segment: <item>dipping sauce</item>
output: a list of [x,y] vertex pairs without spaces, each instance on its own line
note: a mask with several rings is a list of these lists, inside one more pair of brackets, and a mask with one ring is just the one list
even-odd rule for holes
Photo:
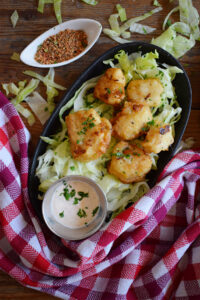
[[52,196],[52,214],[58,222],[65,226],[73,229],[82,227],[87,225],[97,216],[100,204],[98,195],[93,187],[85,182],[79,181],[67,181],[67,182],[63,180],[62,184],[59,185],[55,190]]
[[65,61],[71,59],[76,56],[80,54],[86,47],[88,45],[87,36],[85,32],[81,30],[73,30],[67,29],[63,31],[61,31],[57,34],[49,37],[39,46],[37,51],[35,55],[35,60],[40,63],[43,64],[53,64]]

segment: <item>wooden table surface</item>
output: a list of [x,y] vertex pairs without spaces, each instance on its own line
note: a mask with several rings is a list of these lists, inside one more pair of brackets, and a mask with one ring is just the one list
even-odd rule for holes
[[[0,0],[0,83],[9,82],[15,82],[27,78],[22,72],[30,67],[18,62],[11,60],[10,57],[14,51],[19,53],[36,37],[48,29],[57,24],[51,4],[45,6],[44,14],[37,12],[37,0]],[[80,17],[93,18],[99,21],[104,27],[108,27],[108,19],[109,15],[115,12],[115,4],[119,3],[127,9],[128,18],[140,15],[152,9],[152,0],[99,0],[99,4],[95,8],[80,1],[63,0],[62,7],[63,22],[64,21]],[[200,42],[182,58],[180,60],[182,64],[187,72],[191,82],[193,93],[193,101],[191,114],[184,138],[191,136],[196,139],[196,146],[200,147],[200,100],[199,93],[200,83],[199,79],[200,75]],[[84,69],[90,65],[96,58],[107,50],[116,45],[117,43],[111,40],[102,33],[100,38],[93,48],[83,57],[79,60],[69,65],[62,67],[56,69],[56,81],[68,88],[77,79]],[[7,299],[32,299],[36,300],[45,299],[56,299],[54,297],[23,287],[5,273],[0,272],[0,299],[4,300]],[[133,34],[132,39],[136,41],[141,40],[148,42],[154,37],[162,33],[162,25],[165,16],[175,5],[166,0],[159,0],[164,10],[154,15],[142,22],[143,23],[157,28],[155,32],[151,35],[145,35]],[[33,153],[40,134],[43,129],[38,120],[32,127],[27,126],[31,133],[30,150],[30,154]],[[10,16],[16,8],[19,14],[19,20],[15,29],[13,29],[10,20]],[[200,13],[200,0],[193,0],[193,3]],[[41,74],[46,74],[47,70],[43,69],[36,69]],[[57,100],[58,101],[62,98],[63,94],[61,92]],[[175,20],[176,14],[172,19]]]

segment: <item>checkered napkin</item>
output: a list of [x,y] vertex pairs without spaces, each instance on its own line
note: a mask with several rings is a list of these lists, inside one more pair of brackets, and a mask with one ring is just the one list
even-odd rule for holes
[[109,300],[118,299],[200,299],[200,204],[199,193],[200,165],[200,152],[186,151],[177,155],[167,166],[160,176],[159,182],[150,192],[88,239],[77,242],[72,242],[61,240],[52,234],[43,223],[37,217],[29,201],[27,192],[28,158],[27,154],[29,135],[15,109],[1,93],[0,96],[0,237],[0,268],[25,286],[39,290],[64,299],[94,300],[99,299]]

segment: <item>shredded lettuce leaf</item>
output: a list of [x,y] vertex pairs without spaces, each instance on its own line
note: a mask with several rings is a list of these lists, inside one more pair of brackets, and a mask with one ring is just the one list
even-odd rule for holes
[[179,11],[179,6],[174,8],[167,14],[167,15],[164,20],[163,24],[162,29],[165,30],[166,25],[171,15],[176,12]]
[[2,84],[3,89],[6,91],[6,95],[12,94],[13,95],[18,95],[20,89],[13,83],[5,84],[6,83]]
[[138,23],[133,23],[132,25],[131,23],[130,30],[132,32],[134,32],[142,34],[147,34],[151,33],[157,29],[152,27],[151,27],[147,25],[145,25]]
[[50,112],[48,111],[48,107],[47,103],[41,95],[37,92],[33,92],[33,94],[32,95],[25,98],[25,100],[30,107],[31,109],[37,117],[41,123],[43,126],[47,120],[50,116]]
[[94,6],[98,4],[99,3],[95,0],[83,0],[81,1],[87,4],[92,5]]
[[12,102],[15,106],[22,102],[25,98],[29,95],[38,87],[39,81],[40,80],[35,79],[31,79],[29,83],[28,83],[26,87],[25,87],[18,93],[16,98],[12,100]]
[[48,86],[61,90],[66,90],[66,88],[61,85],[58,84],[53,81],[55,80],[52,80],[49,76],[49,72],[45,77],[33,71],[29,70],[22,72],[27,75],[35,78],[43,82],[44,84],[44,85]]
[[168,14],[165,19],[163,23],[163,30],[164,30],[169,21],[171,14],[175,12],[180,11],[180,22],[177,22],[172,25],[158,37],[151,42],[156,45],[161,47],[169,52],[177,58],[181,57],[195,45],[195,40],[200,40],[199,17],[198,11],[193,5],[191,0],[179,0],[179,6],[172,9]]
[[112,30],[119,34],[120,34],[120,29],[118,19],[119,15],[117,14],[111,14],[108,20],[110,25],[111,29]]
[[51,4],[55,1],[53,0],[39,0],[38,5],[38,9],[37,7],[38,12],[43,13],[44,12],[44,8],[45,4]]
[[13,60],[20,62],[20,54],[16,52],[14,52],[10,58]]
[[104,34],[108,35],[110,38],[117,42],[122,44],[125,43],[129,43],[133,41],[131,40],[129,40],[119,37],[119,34],[114,31],[110,29],[104,28],[103,30]]
[[59,24],[62,23],[61,8],[62,0],[54,0],[54,10],[56,17],[57,20]]
[[122,38],[127,39],[131,37],[131,33],[126,31],[121,34]]
[[192,1],[193,0],[179,0],[180,16],[180,21],[189,25],[191,29],[191,34],[195,40],[200,40],[199,20],[199,14],[196,8],[193,6]]
[[62,23],[61,8],[62,0],[39,0],[38,5],[38,9],[37,7],[38,12],[42,13],[44,12],[44,8],[45,4],[53,4],[54,8],[55,15],[57,20],[59,24]]
[[[6,92],[6,96],[10,94],[16,96],[10,100],[16,107],[19,112],[28,120],[29,125],[32,125],[35,121],[34,115],[27,109],[25,109],[22,105],[18,105],[25,100],[43,125],[51,114],[55,107],[54,99],[58,94],[58,89],[63,90],[66,88],[54,82],[55,72],[53,68],[50,68],[47,75],[43,76],[33,71],[25,71],[24,73],[29,76],[33,77],[27,85],[27,80],[19,81],[18,86],[13,83],[3,83],[2,86]],[[39,93],[35,92],[38,86],[40,81],[41,81],[45,84],[46,88],[47,98],[46,102]]]
[[25,108],[20,104],[16,105],[16,108],[19,113],[26,119],[27,119],[29,125],[32,126],[35,122],[35,118],[32,112],[29,110]]
[[[162,7],[157,7],[141,16],[133,18],[127,20],[126,16],[126,12],[124,8],[122,8],[120,4],[117,4],[116,7],[118,12],[119,13],[110,15],[109,20],[109,22],[111,29],[105,28],[103,30],[104,34],[108,35],[110,38],[119,43],[128,43],[133,41],[131,40],[127,40],[131,37],[131,33],[126,30],[130,30],[132,32],[136,32],[141,34],[145,34],[153,32],[155,28],[145,25],[140,24],[136,23],[139,22],[149,17],[153,14],[158,12],[162,10]],[[118,16],[122,22],[127,21],[124,23],[120,26],[118,20]]]
[[153,3],[153,5],[159,7],[157,6],[161,6],[159,2],[157,1],[159,0],[154,0]]
[[116,7],[117,10],[120,18],[121,22],[123,22],[127,20],[126,12],[125,8],[124,8],[119,4],[117,4]]
[[176,31],[176,32],[186,36],[189,37],[190,37],[190,28],[188,24],[181,22],[177,22],[172,25],[171,26],[172,29]]
[[133,18],[130,19],[123,24],[120,29],[121,29],[121,32],[125,31],[130,28],[131,25],[138,22],[142,21],[154,14],[160,12],[162,9],[162,7],[157,7],[152,10],[140,16]]
[[11,20],[11,22],[13,26],[13,28],[15,28],[18,21],[19,17],[17,10],[15,10],[12,14],[10,18]]

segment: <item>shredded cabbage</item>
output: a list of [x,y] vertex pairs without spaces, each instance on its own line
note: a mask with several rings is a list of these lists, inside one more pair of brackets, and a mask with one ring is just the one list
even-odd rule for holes
[[28,83],[26,87],[25,87],[18,93],[16,98],[12,100],[12,102],[15,106],[23,101],[24,101],[25,98],[29,95],[38,87],[39,81],[40,80],[35,79],[31,79],[29,83]]
[[[153,14],[158,12],[162,10],[162,7],[157,7],[141,16],[133,18],[130,19],[126,21],[126,13],[125,9],[120,6],[120,4],[117,4],[116,7],[118,12],[119,13],[110,15],[109,20],[109,22],[111,29],[105,28],[102,31],[112,39],[119,43],[125,43],[132,42],[132,40],[126,40],[131,37],[131,33],[125,30],[129,30],[132,32],[136,32],[141,34],[145,34],[153,32],[155,28],[145,25],[139,24],[137,22],[141,21],[147,18]],[[118,20],[118,16],[122,22],[127,21],[120,26]]]
[[16,52],[14,52],[10,58],[13,60],[20,62],[20,54]]
[[[55,107],[54,99],[58,94],[58,89],[63,90],[66,88],[54,82],[55,72],[53,68],[50,68],[47,75],[43,76],[33,71],[25,71],[24,74],[34,77],[27,85],[27,80],[21,81],[18,82],[18,86],[13,83],[6,84],[6,83],[2,84],[3,89],[6,91],[6,95],[14,95],[17,97],[12,98],[11,101],[16,107],[19,112],[26,118],[28,119],[28,123],[32,125],[35,120],[34,116],[29,110],[24,108],[23,106],[19,105],[22,101],[26,101],[32,110],[37,116],[41,123],[44,124],[51,114]],[[40,80],[45,84],[46,87],[47,101],[44,100],[38,92],[34,92],[38,86]]]
[[163,32],[160,36],[154,39],[152,39],[151,43],[155,45],[159,46],[171,53],[171,54],[177,58],[181,57],[195,45],[195,41],[191,35],[189,39],[181,35],[177,35],[175,30],[174,30],[171,25],[167,30]]
[[156,30],[156,28],[150,27],[150,26],[137,23],[133,23],[132,25],[131,23],[130,30],[132,32],[134,32],[142,34],[146,34],[151,33]]
[[117,14],[111,14],[108,21],[109,21],[109,22],[111,29],[112,30],[119,34],[120,34],[120,29],[118,19],[119,15]]
[[38,9],[37,7],[38,12],[42,13],[44,12],[44,8],[45,4],[53,4],[54,8],[55,15],[57,20],[59,24],[62,23],[61,8],[62,0],[39,0],[38,5]]
[[105,28],[104,27],[103,32],[107,35],[112,39],[119,43],[123,44],[124,43],[129,43],[133,41],[131,40],[127,40],[118,36],[120,35],[116,32],[110,29]]
[[125,31],[130,28],[131,25],[138,22],[142,21],[154,14],[161,11],[162,9],[162,7],[157,7],[152,10],[140,16],[133,18],[130,19],[124,23],[121,27],[121,32]]
[[[35,78],[41,81],[47,86],[53,87],[60,90],[65,90],[66,88],[61,85],[58,84],[53,81],[55,80],[52,80],[52,76],[49,75],[49,72],[45,77],[33,71],[29,70],[22,72],[27,75]],[[54,70],[52,67],[50,70]],[[48,71],[51,72],[53,71]]]
[[37,8],[38,12],[43,13],[44,11],[44,5],[47,4],[52,4],[54,0],[39,0],[38,5],[38,10]]
[[13,26],[13,28],[15,28],[18,21],[19,17],[17,10],[15,10],[12,14],[10,18],[11,20],[11,22]]
[[[43,193],[58,179],[71,174],[83,175],[89,177],[99,184],[106,194],[108,203],[108,209],[111,213],[112,218],[122,211],[129,205],[137,200],[149,190],[148,184],[144,181],[132,184],[125,184],[107,171],[106,164],[111,158],[112,149],[118,141],[114,138],[112,138],[109,148],[106,153],[96,160],[88,162],[80,162],[72,158],[70,150],[70,144],[67,132],[66,124],[63,117],[65,112],[70,109],[70,113],[80,110],[86,110],[92,108],[96,110],[100,115],[109,119],[113,118],[113,107],[102,102],[94,98],[92,90],[96,84],[99,77],[95,77],[87,81],[77,90],[75,94],[61,109],[59,113],[61,128],[57,133],[49,137],[42,137],[42,140],[48,144],[46,152],[38,158],[38,166],[36,170],[36,176],[40,179],[39,191]],[[157,61],[159,55],[156,51],[144,54],[137,52],[128,56],[126,52],[122,50],[111,59],[104,62],[107,64],[112,64],[112,67],[120,67],[123,71],[126,77],[126,82],[133,78],[159,78],[162,83],[164,90],[162,94],[162,103],[160,107],[153,108],[152,112],[155,122],[166,123],[172,126],[177,122],[181,114],[181,109],[177,101],[175,91],[172,82],[176,74],[183,72],[179,68],[165,64],[158,64]],[[156,169],[157,165],[158,155],[152,152],[151,156],[153,164],[152,168]],[[117,60],[117,64],[114,64],[114,59]]]
[[18,95],[19,91],[19,89],[14,83],[4,84],[6,83],[2,84],[3,89],[6,91],[6,95],[12,94],[13,95]]
[[[181,57],[195,45],[195,40],[200,40],[199,17],[198,11],[196,9],[193,5],[191,0],[179,0],[179,6],[174,8],[169,12],[164,21],[163,26],[164,31],[166,24],[167,24],[172,13],[180,11],[180,22],[177,22],[172,25],[158,37],[151,42],[156,45],[161,47],[169,52],[177,58]],[[187,36],[185,37],[181,35]]]
[[171,15],[176,12],[179,11],[179,6],[174,8],[167,14],[167,15],[164,20],[163,24],[162,29],[165,30],[165,27]]
[[127,20],[126,12],[125,8],[124,8],[119,4],[117,4],[116,7],[120,18],[121,22],[123,22]]
[[95,6],[96,5],[99,3],[95,0],[82,0],[84,3]]
[[200,40],[199,20],[199,15],[197,10],[193,5],[191,0],[179,0],[180,16],[180,21],[189,25],[191,29],[191,34],[195,40]]
[[159,2],[157,1],[159,0],[154,0],[153,3],[153,5],[159,7],[157,6],[161,6]]
[[56,17],[57,20],[59,24],[62,23],[61,8],[62,0],[54,0],[54,10]]
[[26,119],[27,119],[29,125],[32,126],[35,122],[35,118],[31,111],[25,108],[20,104],[19,104],[15,106],[17,107],[16,108],[19,113]]
[[31,109],[35,114],[40,121],[42,125],[47,121],[50,116],[50,112],[48,111],[48,107],[47,103],[43,98],[38,92],[33,92],[32,96],[29,96],[25,98],[25,100],[30,107]]

